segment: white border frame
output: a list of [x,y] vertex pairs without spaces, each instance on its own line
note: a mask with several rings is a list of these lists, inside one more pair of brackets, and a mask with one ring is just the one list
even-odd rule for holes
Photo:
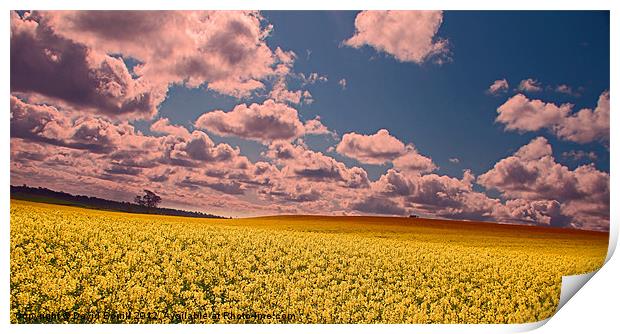
[[[9,317],[10,297],[9,286],[10,218],[8,186],[10,182],[10,141],[8,113],[4,112],[4,121],[0,123],[0,147],[3,160],[0,184],[4,184],[5,191],[0,192],[0,211],[2,226],[0,237],[2,256],[0,271],[4,284],[0,289],[0,322],[5,331],[15,332],[80,333],[86,331],[96,333],[147,331],[151,333],[172,333],[184,330],[201,333],[223,333],[249,331],[257,333],[288,332],[305,333],[325,332],[332,333],[348,332],[373,333],[380,331],[388,331],[396,333],[407,333],[415,331],[441,332],[489,333],[523,331],[539,327],[548,322],[541,330],[548,333],[554,332],[595,330],[607,332],[617,326],[618,282],[620,263],[611,257],[617,245],[619,208],[612,205],[611,212],[609,253],[605,264],[580,293],[554,316],[542,322],[520,325],[205,325],[11,325]],[[462,0],[409,1],[403,0],[380,1],[360,0],[317,1],[305,3],[277,0],[231,0],[227,1],[165,0],[156,0],[129,2],[125,0],[107,0],[103,2],[96,2],[65,0],[8,0],[1,3],[0,21],[2,25],[2,43],[4,52],[0,52],[0,58],[4,75],[0,83],[6,99],[10,96],[9,77],[10,70],[9,57],[9,9],[179,9],[249,9],[316,10],[320,9],[339,10],[368,9],[424,9],[471,10],[610,10],[611,33],[610,78],[610,90],[618,80],[618,71],[620,32],[619,1],[605,0],[571,0],[555,1],[525,0],[510,2],[506,1]],[[611,203],[618,203],[616,193],[618,186],[616,175],[618,163],[617,151],[613,152],[618,146],[618,138],[612,130],[610,139],[611,155]],[[612,112],[611,119],[612,129],[618,129],[618,117]],[[610,109],[615,110],[619,105],[612,96]]]

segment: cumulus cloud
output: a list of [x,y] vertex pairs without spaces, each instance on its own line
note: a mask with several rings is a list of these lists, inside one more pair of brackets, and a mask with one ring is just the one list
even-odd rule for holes
[[345,134],[340,142],[336,147],[336,151],[340,154],[357,160],[363,163],[379,165],[392,162],[395,168],[402,171],[425,172],[434,170],[436,167],[431,159],[418,153],[412,144],[407,145],[391,135],[387,129],[381,129],[376,134],[370,135],[366,135],[358,134],[354,132]]
[[139,60],[141,64],[135,68],[136,74],[161,84],[182,83],[190,87],[197,87],[205,83],[212,89],[225,94],[245,96],[255,89],[262,87],[260,80],[275,73],[275,65],[279,59],[287,61],[290,55],[280,51],[277,56],[264,42],[269,33],[270,26],[262,24],[263,19],[258,12],[243,11],[76,11],[39,12],[44,21],[60,35],[87,46],[91,49],[104,54],[119,54]]
[[397,170],[405,172],[420,173],[431,172],[437,168],[433,162],[431,158],[425,156],[418,153],[416,149],[411,145],[407,145],[404,153],[392,161],[394,168]]
[[368,45],[379,51],[389,54],[401,62],[412,62],[420,64],[430,59],[441,62],[449,58],[448,41],[436,36],[443,19],[443,13],[439,11],[363,11],[356,16],[355,23],[355,35],[343,42],[346,46],[357,48]]
[[431,174],[422,175],[402,173],[391,168],[375,182],[371,186],[375,197],[392,198],[402,198],[403,208],[410,212],[422,213],[424,215],[458,219],[479,220],[493,220],[493,210],[502,204],[498,200],[489,198],[484,194],[475,192],[472,187],[472,183],[475,178],[471,172],[466,170],[463,175],[462,179],[455,178],[443,175]]
[[[182,196],[189,198],[208,198],[208,189],[229,194],[241,194],[248,188],[262,181],[252,179],[253,165],[247,158],[241,155],[239,149],[224,143],[216,144],[203,132],[195,131],[190,134],[183,127],[170,125],[166,118],[154,123],[153,129],[167,135],[161,136],[146,136],[125,122],[113,123],[108,120],[91,116],[66,115],[55,107],[46,105],[30,104],[16,97],[11,97],[11,143],[12,147],[11,172],[15,180],[31,184],[37,180],[47,186],[56,185],[67,191],[72,190],[72,182],[91,185],[95,189],[109,189],[108,198],[113,194],[112,189],[126,189],[117,193],[124,194],[138,191],[147,185],[174,200],[182,200]],[[231,199],[229,203],[236,205],[240,204],[240,199]],[[189,185],[199,190],[190,192]],[[183,191],[175,185],[185,185]]]
[[134,79],[122,60],[108,55],[94,53],[85,45],[60,35],[38,15],[29,15],[22,18],[12,11],[11,16],[11,92],[32,93],[46,96],[53,100],[59,100],[83,111],[87,110],[110,116],[152,117],[157,111],[157,107],[165,97],[166,87],[157,86],[143,78]]
[[388,130],[382,129],[375,134],[371,135],[358,134],[353,132],[343,135],[341,142],[336,146],[336,151],[341,154],[355,159],[363,163],[372,164],[382,164],[397,158],[405,151],[405,145],[398,139],[390,135]]
[[269,99],[260,104],[254,103],[250,105],[242,104],[236,106],[229,112],[218,110],[202,114],[194,123],[197,128],[204,129],[221,136],[233,136],[268,143],[274,141],[285,140],[289,141],[307,134],[321,135],[333,133],[321,122],[319,116],[304,123],[300,120],[297,110],[285,104]]
[[297,111],[285,104],[279,103],[272,100],[267,100],[261,104],[254,103],[250,105],[243,104],[237,105],[231,112],[226,112],[219,110],[208,112],[202,115],[196,120],[195,125],[198,128],[202,128],[221,136],[233,136],[260,141],[287,140],[291,140],[304,134],[305,127],[299,119]]
[[497,94],[505,92],[509,89],[509,84],[507,80],[505,79],[498,79],[493,82],[488,89],[487,92],[491,94]]
[[239,150],[233,148],[227,144],[221,144],[215,145],[213,141],[203,132],[199,131],[194,131],[186,141],[179,142],[170,153],[170,155],[173,159],[180,160],[190,160],[211,162],[214,161],[229,161],[235,156],[239,156]]
[[570,218],[561,213],[561,203],[555,200],[534,200],[517,199],[506,201],[506,204],[497,211],[500,218],[512,222],[516,222],[521,223],[525,222],[537,225],[544,225],[558,227],[565,227],[570,224]]
[[522,94],[517,94],[509,99],[497,109],[498,115],[495,121],[505,124],[506,130],[531,131],[535,131],[543,128],[550,127],[561,122],[570,112],[572,108],[572,104],[563,104],[559,106],[552,103],[546,103],[540,100],[531,100]]
[[562,120],[553,130],[559,138],[572,141],[579,143],[585,143],[595,141],[609,141],[610,125],[610,111],[609,92],[607,91],[601,94],[598,101],[597,106],[594,110],[586,108],[579,111]]
[[359,167],[354,167],[348,168],[343,163],[338,161],[331,157],[325,155],[321,152],[316,152],[309,149],[302,145],[297,145],[282,141],[273,143],[270,146],[266,156],[273,160],[278,164],[284,167],[285,174],[293,175],[299,177],[318,181],[337,182],[346,187],[351,188],[362,188],[369,186],[369,180],[366,171]]
[[116,125],[106,120],[89,116],[83,116],[72,118],[61,112],[54,106],[31,104],[11,95],[10,113],[11,121],[11,136],[24,139],[61,146],[92,151],[100,153],[113,151],[124,140],[134,135],[134,128],[126,122]]
[[[191,88],[202,87],[239,98],[247,97],[255,91],[265,87],[263,81],[288,75],[296,57],[293,52],[280,49],[270,50],[265,41],[271,29],[258,12],[243,11],[36,11],[23,14],[11,13],[11,91],[16,94],[38,96],[45,102],[123,119],[152,118],[157,112],[157,108],[165,98],[170,85],[184,85]],[[310,104],[313,96],[307,91],[290,91],[280,84],[274,88],[274,98],[293,103],[303,100]],[[129,67],[126,62],[136,64]]]
[[534,131],[546,128],[550,130],[560,139],[583,143],[598,141],[605,142],[609,140],[609,92],[605,91],[600,95],[597,106],[594,110],[586,108],[572,114],[573,104],[563,104],[559,106],[553,103],[547,103],[540,100],[531,100],[521,94],[513,96],[497,109],[498,115],[495,121],[505,124],[505,130]]
[[525,92],[538,92],[542,91],[541,83],[534,79],[530,78],[521,81],[518,87],[519,90]]
[[[492,221],[507,223],[529,224],[594,229],[607,229],[609,222],[609,174],[599,171],[592,165],[581,166],[572,171],[553,160],[551,145],[540,136],[521,148],[512,156],[499,161],[493,168],[477,178],[468,170],[465,170],[461,179],[444,175],[405,173],[391,168],[376,181],[371,183],[369,190],[360,194],[359,198],[348,203],[349,210],[377,214],[399,214],[415,213],[423,215],[457,219]],[[504,200],[492,198],[485,193],[474,190],[474,181],[488,189],[498,190]]]
[[[349,167],[332,157],[310,149],[299,139],[294,143],[281,140],[272,141],[263,157],[269,160],[252,163],[236,149],[225,143],[217,144],[203,131],[189,131],[162,118],[152,124],[152,130],[162,136],[145,136],[126,123],[116,124],[102,118],[69,116],[52,106],[28,103],[16,97],[11,97],[11,180],[31,184],[56,185],[68,191],[79,189],[69,184],[74,181],[95,189],[111,189],[119,195],[140,191],[146,184],[168,198],[194,203],[202,201],[231,211],[231,207],[259,212],[322,213],[326,211],[390,215],[418,214],[446,218],[605,229],[609,220],[609,174],[599,171],[592,165],[586,165],[570,170],[554,161],[550,144],[541,137],[522,147],[513,155],[501,160],[490,170],[477,178],[479,184],[500,193],[505,203],[474,190],[475,176],[466,169],[461,178],[407,170],[408,162],[414,170],[421,168],[410,161],[411,147],[403,144],[403,150],[393,161],[393,166],[375,182],[370,181],[365,170],[357,166]],[[261,202],[247,201],[240,196],[250,193]]]
[[[511,199],[557,201],[562,204],[562,212],[571,218],[572,223],[576,225],[587,225],[600,227],[608,225],[609,205],[609,174],[598,170],[592,165],[584,165],[572,170],[556,162],[553,157],[551,147],[545,138],[538,137],[518,150],[514,155],[501,160],[490,170],[479,176],[477,182],[486,188],[498,190],[504,198]],[[578,211],[578,207],[585,208],[596,208],[596,210],[589,210],[597,214],[588,214],[588,210]]]

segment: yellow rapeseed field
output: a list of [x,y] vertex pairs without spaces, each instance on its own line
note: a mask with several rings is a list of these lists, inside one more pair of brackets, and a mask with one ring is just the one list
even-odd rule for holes
[[222,220],[117,213],[19,201],[11,201],[10,264],[11,323],[315,323],[519,323],[536,321],[552,316],[559,302],[561,275],[578,274],[594,270],[602,265],[607,249],[607,234],[505,225],[398,218],[342,217],[313,217],[309,216]]

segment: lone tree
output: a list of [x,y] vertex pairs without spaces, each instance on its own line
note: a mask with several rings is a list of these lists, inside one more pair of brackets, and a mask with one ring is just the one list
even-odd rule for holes
[[143,196],[137,195],[134,200],[135,203],[141,206],[144,206],[150,208],[156,208],[159,204],[161,201],[161,197],[157,195],[153,192],[145,189],[144,192],[145,193]]

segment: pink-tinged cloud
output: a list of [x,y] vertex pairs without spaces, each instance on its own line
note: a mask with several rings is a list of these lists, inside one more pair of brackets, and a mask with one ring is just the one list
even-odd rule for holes
[[254,103],[250,105],[242,104],[236,106],[232,111],[228,112],[218,110],[205,113],[196,120],[195,125],[198,128],[204,129],[221,136],[235,136],[248,139],[267,142],[277,140],[290,140],[302,136],[305,130],[303,123],[299,119],[297,110],[286,105],[272,100],[267,100],[260,104]]
[[593,151],[585,152],[587,151],[579,150],[572,150],[561,153],[564,159],[568,159],[576,161],[587,159],[591,161],[594,161],[598,159],[598,155]]
[[259,13],[250,11],[193,11],[189,12],[165,11],[53,11],[37,13],[56,33],[84,45],[100,54],[118,54],[138,60],[140,64],[135,69],[136,74],[159,85],[166,85],[173,83],[196,87],[207,83],[209,88],[224,94],[236,96],[247,96],[254,90],[264,87],[260,80],[276,73],[279,64],[290,61],[290,54],[281,51],[276,54],[267,46],[265,39],[268,35],[271,27],[263,24],[263,19]]
[[366,135],[358,134],[354,132],[345,134],[342,138],[341,142],[336,146],[336,151],[340,154],[354,159],[363,163],[379,165],[391,162],[396,170],[415,172],[429,172],[437,168],[431,159],[418,153],[414,146],[411,144],[406,145],[395,137],[389,134],[389,130],[381,129],[376,134],[370,135]]
[[535,131],[558,124],[569,114],[572,108],[572,104],[563,104],[559,106],[552,103],[546,103],[540,100],[531,100],[522,94],[517,94],[509,99],[497,109],[498,115],[495,121],[504,124],[506,130],[529,131]]
[[579,111],[562,120],[562,122],[554,129],[557,136],[562,139],[573,141],[579,143],[585,143],[595,141],[609,141],[610,129],[610,109],[609,92],[607,91],[600,95],[597,106],[594,110],[586,108]]
[[306,104],[310,104],[312,100],[312,96],[307,90],[305,91],[300,90],[292,91],[288,90],[287,88],[285,79],[282,77],[277,80],[274,84],[270,93],[269,94],[269,98],[277,102],[285,102],[293,104],[298,104],[302,103],[302,99],[303,97]]
[[321,120],[320,116],[317,116],[313,119],[308,120],[304,124],[304,130],[305,134],[320,135],[335,135],[335,133],[329,130],[321,121]]
[[150,125],[150,130],[154,132],[172,135],[184,138],[190,137],[189,131],[185,127],[176,125],[171,125],[168,118],[161,118]]
[[347,188],[361,188],[368,187],[369,181],[366,171],[359,167],[354,167],[348,168],[343,163],[338,161],[331,157],[325,155],[321,152],[316,152],[309,149],[303,145],[296,145],[288,142],[281,141],[271,144],[266,156],[282,167],[285,175],[299,177],[320,182],[336,182],[340,185]]
[[399,203],[392,199],[384,197],[371,195],[360,200],[350,203],[349,208],[356,211],[363,213],[369,213],[377,215],[400,216],[408,215],[408,211]]
[[310,73],[310,74],[306,75],[303,73],[299,73],[298,76],[301,80],[302,85],[310,85],[314,84],[318,82],[326,82],[328,81],[328,77],[326,75],[322,75],[318,73],[314,72]]
[[422,173],[430,172],[438,168],[433,162],[431,158],[425,156],[418,153],[416,149],[411,145],[407,145],[404,153],[392,161],[394,169],[404,172]]
[[[252,163],[236,149],[224,143],[216,144],[202,131],[194,131],[188,137],[183,127],[169,124],[165,119],[153,123],[153,131],[167,134],[163,136],[146,136],[123,124],[103,123],[104,119],[63,117],[63,113],[56,108],[44,105],[29,104],[13,96],[12,101],[12,126],[15,131],[11,143],[11,172],[12,182],[46,186],[76,193],[85,193],[75,183],[95,189],[90,193],[109,198],[128,200],[144,188],[151,189],[162,195],[167,203],[173,202],[177,205],[206,205],[200,209],[211,211],[215,207],[229,215],[231,211],[265,213],[323,213],[327,210],[342,210],[338,203],[352,196],[352,189],[363,189],[370,184],[366,172],[358,167],[349,168],[332,158],[298,145],[290,145],[294,152],[294,158],[277,159],[281,169],[269,162]],[[89,140],[106,144],[106,150],[95,150],[76,145]],[[258,201],[248,201],[237,196],[251,192]],[[107,195],[100,193],[100,188],[109,191]],[[112,136],[116,131],[120,136]]]
[[59,34],[56,30],[44,23],[40,15],[28,15],[22,18],[12,11],[11,16],[11,92],[46,95],[50,100],[59,100],[83,111],[89,111],[111,116],[145,118],[153,116],[157,111],[157,107],[165,97],[166,87],[156,86],[143,78],[134,79],[121,59],[93,52],[86,46]]
[[355,23],[355,35],[343,42],[345,45],[356,48],[360,48],[365,45],[369,45],[378,51],[388,53],[401,62],[412,62],[420,64],[429,59],[433,59],[439,62],[445,61],[449,56],[448,40],[436,37],[437,32],[442,22],[443,15],[441,11],[395,11],[363,11],[356,16]]
[[562,213],[561,203],[555,200],[534,200],[516,199],[506,201],[505,205],[496,210],[496,214],[502,219],[509,222],[516,222],[520,223],[527,222],[537,225],[543,225],[560,227],[564,227],[570,224],[570,218]]
[[122,141],[134,135],[134,128],[126,122],[116,125],[105,119],[88,116],[81,116],[72,118],[61,112],[56,107],[45,105],[29,104],[14,96],[11,96],[11,136],[39,142],[102,153],[111,151],[120,145]]
[[530,161],[535,160],[552,155],[552,148],[545,137],[537,137],[529,142],[528,144],[521,147],[515,154],[515,156],[523,160]]
[[558,105],[537,100],[531,100],[521,94],[515,95],[497,109],[498,115],[495,121],[505,124],[505,130],[534,131],[546,128],[555,134],[558,138],[579,143],[586,143],[596,141],[609,142],[610,121],[609,100],[609,92],[605,91],[600,95],[597,106],[594,110],[586,108],[572,114],[573,105],[567,104]]
[[[500,161],[489,171],[479,176],[477,182],[486,188],[498,190],[504,198],[511,199],[537,200],[555,200],[562,204],[562,212],[571,218],[571,223],[575,226],[585,226],[599,228],[606,226],[609,222],[609,203],[610,197],[609,174],[595,169],[594,165],[584,165],[572,170],[556,162],[552,156],[551,147],[544,138],[538,137],[528,144],[524,146],[514,155]],[[582,211],[575,210],[576,207],[594,207],[596,210]]]
[[572,95],[574,94],[573,89],[569,86],[565,84],[561,84],[557,86],[556,86],[555,90],[556,92],[568,95]]
[[509,89],[509,84],[507,80],[505,79],[498,79],[493,82],[488,89],[487,92],[491,94],[497,94],[505,92]]
[[541,83],[534,79],[530,78],[521,81],[518,87],[519,90],[525,92],[538,92],[542,91]]
[[399,200],[392,203],[402,203],[402,211],[429,216],[459,219],[478,220],[494,220],[493,210],[502,205],[499,200],[490,198],[482,193],[475,192],[472,187],[472,183],[475,178],[470,171],[465,171],[462,179],[434,174],[423,175],[402,173],[391,168],[375,182],[371,186],[372,192],[369,196],[374,199],[380,198],[385,199]]
[[343,155],[357,160],[363,163],[372,164],[383,164],[400,156],[405,152],[405,146],[401,141],[394,137],[385,129],[381,129],[376,134],[370,135],[357,134],[355,132],[344,134],[341,141],[336,147],[336,151]]
[[227,144],[221,144],[215,145],[213,141],[203,132],[195,130],[187,140],[176,145],[170,154],[171,158],[179,160],[191,160],[208,162],[229,161],[234,157],[239,155],[239,150],[233,148]]

